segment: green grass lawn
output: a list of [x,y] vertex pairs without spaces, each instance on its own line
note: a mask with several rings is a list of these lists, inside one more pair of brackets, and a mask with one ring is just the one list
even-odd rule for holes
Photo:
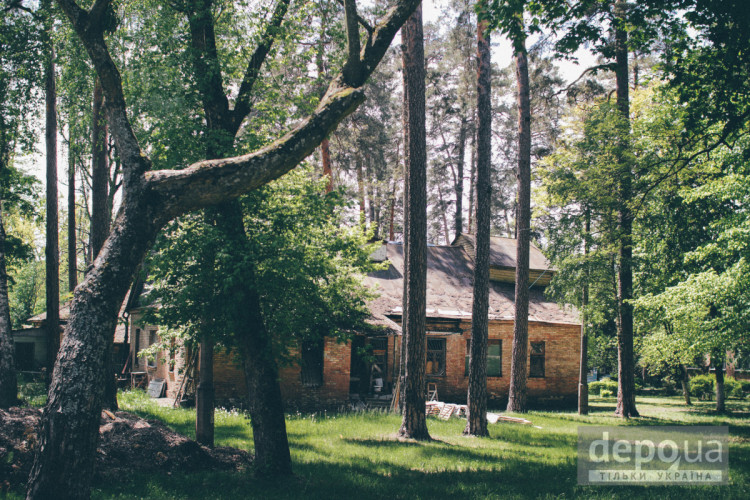
[[[154,474],[124,478],[122,483],[99,486],[94,492],[94,498],[205,498],[226,499],[249,498],[441,498],[646,498],[750,498],[750,402],[728,401],[729,415],[718,415],[712,411],[712,402],[698,402],[691,408],[685,407],[680,398],[641,397],[637,400],[641,418],[626,421],[613,417],[614,399],[593,398],[591,415],[582,417],[572,412],[532,412],[526,417],[542,429],[510,423],[490,424],[490,438],[467,438],[460,436],[466,420],[456,418],[446,421],[428,418],[429,430],[435,441],[424,443],[397,440],[396,433],[401,420],[398,415],[375,413],[293,415],[288,418],[287,425],[296,478],[281,481],[256,479],[249,473]],[[723,487],[647,487],[641,486],[585,487],[576,485],[576,446],[578,425],[728,425],[730,430],[730,485]],[[121,396],[122,408],[146,417],[160,419],[181,433],[193,436],[194,414],[191,410],[160,408],[142,394],[126,393]],[[219,410],[216,416],[216,445],[252,449],[252,432],[248,419],[241,413]]]

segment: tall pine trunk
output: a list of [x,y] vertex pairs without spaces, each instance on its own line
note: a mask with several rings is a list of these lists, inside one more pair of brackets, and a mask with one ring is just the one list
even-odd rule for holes
[[458,157],[457,162],[455,190],[456,194],[455,213],[455,220],[454,229],[456,238],[463,233],[463,203],[464,181],[465,149],[466,143],[467,121],[466,117],[462,115],[461,124],[459,130]]
[[478,116],[477,133],[477,195],[475,256],[468,388],[467,397],[468,414],[464,434],[478,436],[487,436],[487,371],[490,237],[491,200],[492,192],[490,170],[491,172],[491,65],[489,23],[486,19],[486,2],[482,2],[477,29],[477,112]]
[[[3,215],[2,198],[0,198],[0,408],[5,409],[16,404],[18,389],[15,364],[14,346],[12,335],[12,327],[10,317],[5,255],[5,234],[3,222]],[[0,164],[0,173],[4,167]]]
[[78,283],[77,264],[77,246],[76,223],[76,196],[75,161],[72,143],[73,142],[72,131],[69,131],[70,139],[68,161],[68,260],[68,291],[72,293]]
[[405,216],[408,221],[407,238],[405,242],[405,288],[402,325],[406,359],[404,378],[403,419],[399,434],[404,437],[422,440],[430,439],[426,424],[425,407],[426,385],[426,273],[427,269],[426,178],[425,88],[425,72],[422,19],[421,4],[402,27],[402,39],[405,46],[403,65],[407,103],[406,109],[407,119],[408,171],[406,177],[408,195]]
[[528,317],[529,299],[529,256],[530,234],[530,174],[531,122],[529,80],[527,54],[525,46],[525,38],[516,41],[516,72],[518,91],[518,107],[519,111],[518,126],[519,137],[518,142],[517,194],[516,241],[515,306],[511,374],[507,410],[513,412],[527,412]]
[[47,359],[46,366],[48,380],[51,380],[52,373],[60,344],[59,309],[59,264],[57,162],[57,122],[55,68],[55,54],[52,38],[52,4],[48,0],[42,5],[45,12],[44,44],[45,58],[44,72],[45,76],[45,133],[46,167],[46,238],[45,257],[46,315]]
[[618,0],[615,6],[615,63],[617,106],[619,113],[619,138],[620,153],[618,159],[618,221],[619,227],[618,266],[618,303],[619,319],[618,342],[618,393],[615,414],[622,417],[627,418],[639,416],[636,408],[633,333],[633,307],[631,303],[633,295],[632,246],[632,231],[633,215],[630,205],[632,197],[632,177],[631,164],[625,152],[630,149],[630,125],[628,47],[628,37],[625,25],[625,1]]
[[583,415],[588,415],[588,353],[587,310],[589,299],[589,283],[590,277],[588,257],[589,253],[590,212],[587,208],[585,212],[584,231],[583,259],[584,267],[582,290],[581,313],[580,365],[579,370],[578,405],[578,414]]

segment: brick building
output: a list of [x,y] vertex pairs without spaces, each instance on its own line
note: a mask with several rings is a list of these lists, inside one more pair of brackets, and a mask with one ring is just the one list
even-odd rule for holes
[[[403,246],[387,242],[372,257],[387,264],[387,269],[367,275],[364,281],[380,295],[370,303],[372,331],[355,336],[346,343],[329,338],[314,348],[304,346],[291,352],[294,362],[280,367],[280,380],[283,397],[288,410],[304,409],[340,408],[357,399],[387,404],[398,379],[403,285]],[[471,334],[471,321],[474,242],[472,236],[462,235],[450,246],[432,246],[428,248],[427,321],[427,380],[436,387],[439,399],[448,402],[465,402],[468,382],[468,350]],[[544,289],[554,272],[538,248],[531,246],[530,273],[528,395],[530,404],[549,405],[576,405],[580,352],[580,324],[576,313],[544,298]],[[143,285],[136,282],[123,306],[115,340],[119,356],[115,362],[122,379],[144,383],[156,379],[164,380],[166,396],[175,397],[182,385],[194,382],[197,356],[181,347],[158,351],[152,356],[143,356],[141,352],[159,340],[159,328],[144,321]],[[488,364],[488,394],[495,406],[503,405],[507,399],[510,375],[514,305],[515,239],[491,238],[491,253]],[[241,362],[234,354],[218,347],[214,361],[214,378],[217,400],[242,400],[247,394]],[[33,317],[35,326],[42,326],[44,316]]]

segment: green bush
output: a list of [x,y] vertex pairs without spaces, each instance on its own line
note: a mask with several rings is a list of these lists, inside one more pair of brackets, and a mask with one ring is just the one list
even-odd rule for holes
[[728,398],[732,397],[733,398],[742,399],[744,396],[742,384],[734,378],[728,377],[725,380],[725,384],[724,388],[725,392],[725,397]]
[[714,392],[714,384],[715,380],[714,376],[706,374],[701,374],[690,379],[689,386],[691,395],[700,399],[710,400]]
[[744,394],[750,393],[750,380],[738,380],[741,385],[742,390]]
[[600,396],[600,397],[605,398],[613,397],[614,393],[612,390],[606,389],[601,389]]
[[[589,383],[588,385],[589,395],[598,395],[602,397],[608,397],[617,392],[618,386],[616,382],[608,378],[604,378],[604,379],[597,381]],[[610,392],[609,396],[605,396],[604,393],[606,391]]]

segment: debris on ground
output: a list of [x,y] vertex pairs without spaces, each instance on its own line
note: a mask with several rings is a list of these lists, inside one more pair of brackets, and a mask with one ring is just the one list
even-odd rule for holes
[[[160,421],[146,420],[130,413],[122,411],[112,412],[104,410],[101,417],[99,444],[97,450],[95,468],[95,482],[122,478],[135,472],[158,471],[169,473],[173,471],[188,472],[202,470],[244,470],[251,465],[252,457],[247,451],[221,447],[210,449],[170,429]],[[11,408],[6,411],[0,409],[0,492],[25,486],[32,464],[34,451],[38,442],[37,429],[41,416],[41,410],[33,408]]]

